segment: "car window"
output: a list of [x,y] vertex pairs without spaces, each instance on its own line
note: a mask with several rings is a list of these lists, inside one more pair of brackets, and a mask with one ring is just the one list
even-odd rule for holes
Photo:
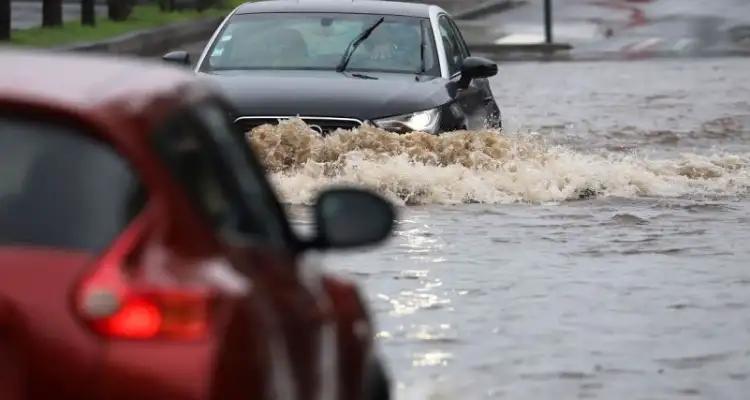
[[295,70],[335,70],[350,43],[359,35],[382,17],[386,18],[355,51],[346,70],[351,71],[393,72],[398,73],[423,73],[439,77],[440,70],[432,31],[428,19],[398,16],[385,16],[366,14],[274,13],[236,15],[229,22],[209,49],[207,60],[200,67],[201,71],[261,69]]
[[449,22],[452,27],[456,37],[459,47],[462,59],[463,60],[471,55],[468,46],[465,41],[461,32],[454,20],[448,18]]
[[267,185],[261,169],[251,158],[248,145],[235,130],[225,110],[212,102],[180,114],[166,125],[157,136],[157,146],[175,175],[182,183],[190,195],[215,228],[222,234],[284,247],[289,244],[289,233],[284,216],[280,212],[273,193]]
[[249,143],[243,133],[239,131],[224,108],[214,104],[199,107],[196,112],[198,117],[205,125],[211,138],[216,144],[217,150],[221,155],[222,161],[226,163],[226,167],[231,173],[237,185],[244,202],[256,219],[263,224],[263,233],[280,241],[287,241],[289,233],[288,223],[275,195],[267,181],[262,166],[251,152]]
[[0,116],[0,245],[24,245],[92,251],[101,251],[117,236],[143,207],[143,191],[136,176],[124,159],[109,146],[87,135],[76,128],[43,121]]
[[459,37],[449,19],[445,16],[441,16],[439,20],[440,33],[443,43],[447,60],[450,75],[453,75],[460,71],[461,66],[464,59],[465,58],[462,53],[462,49]]

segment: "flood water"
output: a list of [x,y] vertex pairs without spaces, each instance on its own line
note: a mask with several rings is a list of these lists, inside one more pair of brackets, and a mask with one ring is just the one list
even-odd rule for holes
[[544,399],[548,398],[635,399],[745,399],[750,388],[750,206],[750,61],[741,59],[587,63],[506,64],[491,82],[504,114],[505,131],[456,133],[439,137],[389,134],[371,128],[319,138],[297,123],[257,130],[252,138],[296,218],[303,221],[304,207],[322,186],[346,183],[374,188],[400,205],[400,222],[394,240],[378,249],[324,257],[327,268],[355,278],[367,292],[377,322],[378,342],[396,380],[398,399]]

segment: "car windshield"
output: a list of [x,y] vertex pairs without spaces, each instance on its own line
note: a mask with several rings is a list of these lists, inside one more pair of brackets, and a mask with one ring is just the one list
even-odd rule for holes
[[382,22],[354,49],[345,70],[352,72],[387,72],[421,74],[439,76],[439,68],[432,30],[428,19],[409,17],[360,14],[280,13],[238,14],[230,20],[209,49],[208,56],[201,66],[201,71],[270,69],[275,70],[335,70],[342,60],[350,44],[382,18]]
[[46,122],[4,117],[0,114],[0,246],[16,245],[99,251],[106,247],[142,207],[142,192],[135,177],[124,160],[108,146],[80,133],[74,128]]

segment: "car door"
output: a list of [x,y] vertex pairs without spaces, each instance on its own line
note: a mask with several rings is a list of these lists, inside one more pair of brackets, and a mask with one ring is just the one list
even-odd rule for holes
[[[494,102],[487,79],[473,79],[466,88],[459,88],[456,92],[456,101],[464,115],[467,129],[481,129],[485,127],[489,116],[488,111],[488,104]],[[461,66],[463,62],[470,54],[467,46],[455,24],[448,16],[443,14],[439,18],[439,30],[444,49],[451,81],[457,84],[461,78]]]
[[[482,92],[482,104],[484,116],[481,127],[500,128],[501,126],[501,113],[493,94],[490,83],[488,78],[479,78],[473,80],[472,84],[475,84]],[[459,40],[459,44],[462,50],[461,53],[467,57],[471,56],[470,50],[457,25],[453,19],[448,19],[454,28]]]
[[[237,270],[251,278],[257,291],[263,294],[271,311],[267,317],[283,336],[276,341],[273,350],[276,367],[280,372],[275,376],[282,381],[276,385],[278,398],[315,399],[325,375],[336,371],[319,371],[320,355],[321,328],[331,317],[323,309],[320,295],[306,279],[298,267],[294,248],[297,243],[286,218],[257,161],[253,156],[243,135],[236,131],[229,117],[230,111],[220,103],[211,101],[199,105],[188,111],[179,121],[184,127],[170,129],[177,138],[170,143],[181,146],[182,157],[187,164],[175,167],[181,171],[178,176],[209,219],[226,250],[227,256]],[[194,137],[184,137],[190,131]]]

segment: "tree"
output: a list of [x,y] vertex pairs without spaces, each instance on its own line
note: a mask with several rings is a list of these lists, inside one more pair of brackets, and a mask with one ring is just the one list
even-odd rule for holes
[[10,0],[0,0],[0,40],[10,40],[11,18],[11,4]]
[[108,16],[110,20],[117,21],[123,21],[127,19],[130,15],[132,11],[134,4],[134,0],[108,0]]
[[61,26],[63,22],[62,13],[62,0],[42,0],[42,26],[47,27],[57,26]]
[[82,25],[96,26],[95,1],[95,0],[81,0],[81,21]]

